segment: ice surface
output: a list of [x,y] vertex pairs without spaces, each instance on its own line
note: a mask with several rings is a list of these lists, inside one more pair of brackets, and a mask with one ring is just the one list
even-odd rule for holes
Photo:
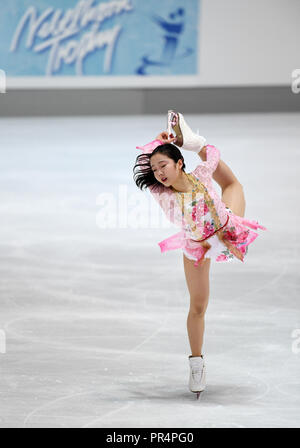
[[[114,198],[126,206],[119,189],[140,200],[155,213],[159,211],[150,194],[137,189],[132,178],[132,170],[138,151],[135,147],[151,141],[165,126],[165,116],[1,119],[0,210],[0,276],[0,328],[6,339],[6,353],[0,353],[0,427],[299,427],[300,401],[299,228],[300,113],[279,114],[194,115],[185,117],[192,127],[220,149],[222,158],[231,168],[243,185],[246,197],[246,218],[257,220],[267,228],[250,247],[245,263],[218,263],[211,265],[211,287],[203,349],[207,368],[207,387],[199,402],[188,389],[188,357],[190,353],[186,325],[189,301],[180,250],[161,254],[157,243],[173,233],[175,228],[157,227],[134,228],[127,225],[107,229],[99,228],[96,218],[100,208],[99,197],[106,193]],[[183,151],[188,171],[192,171],[199,161],[197,154]]]

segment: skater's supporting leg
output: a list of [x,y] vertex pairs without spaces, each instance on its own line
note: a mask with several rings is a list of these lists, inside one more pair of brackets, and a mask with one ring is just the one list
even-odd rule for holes
[[194,266],[194,261],[190,260],[183,253],[184,268],[187,284],[190,295],[190,308],[187,320],[187,327],[192,356],[202,356],[202,350],[204,330],[205,326],[204,321],[205,313],[208,305],[209,293],[209,279],[210,259],[205,259],[203,265]]
[[[220,159],[216,169],[213,174],[213,179],[218,183],[222,190],[222,200],[233,212],[235,214],[239,216],[244,217],[245,211],[245,206],[246,206],[243,188],[242,184],[238,180],[232,171],[226,163]],[[206,161],[206,146],[198,153],[202,160]]]

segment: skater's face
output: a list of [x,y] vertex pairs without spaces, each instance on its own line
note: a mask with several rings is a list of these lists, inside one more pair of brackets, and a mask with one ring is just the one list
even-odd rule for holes
[[176,164],[175,161],[164,154],[157,153],[151,157],[150,162],[151,168],[157,181],[158,181],[167,187],[171,186],[178,178],[182,171],[182,163],[183,165],[181,158]]

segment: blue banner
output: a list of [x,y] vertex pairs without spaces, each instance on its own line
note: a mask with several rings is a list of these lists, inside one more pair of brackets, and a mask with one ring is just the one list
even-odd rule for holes
[[126,76],[146,77],[150,76],[197,75],[198,63],[199,0],[37,0],[9,0],[1,7],[0,22],[0,69],[4,70],[7,77],[76,77],[95,76],[103,77]]

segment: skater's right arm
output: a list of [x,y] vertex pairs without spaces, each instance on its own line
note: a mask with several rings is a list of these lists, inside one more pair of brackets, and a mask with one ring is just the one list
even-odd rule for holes
[[174,135],[169,136],[167,132],[163,131],[151,142],[143,146],[138,146],[135,148],[140,149],[141,149],[143,154],[151,154],[157,146],[168,143],[172,143],[176,141],[176,138],[172,136]]
[[177,139],[171,134],[169,135],[166,131],[162,131],[156,138],[156,139],[161,141],[163,145],[164,144],[171,143],[175,143]]

